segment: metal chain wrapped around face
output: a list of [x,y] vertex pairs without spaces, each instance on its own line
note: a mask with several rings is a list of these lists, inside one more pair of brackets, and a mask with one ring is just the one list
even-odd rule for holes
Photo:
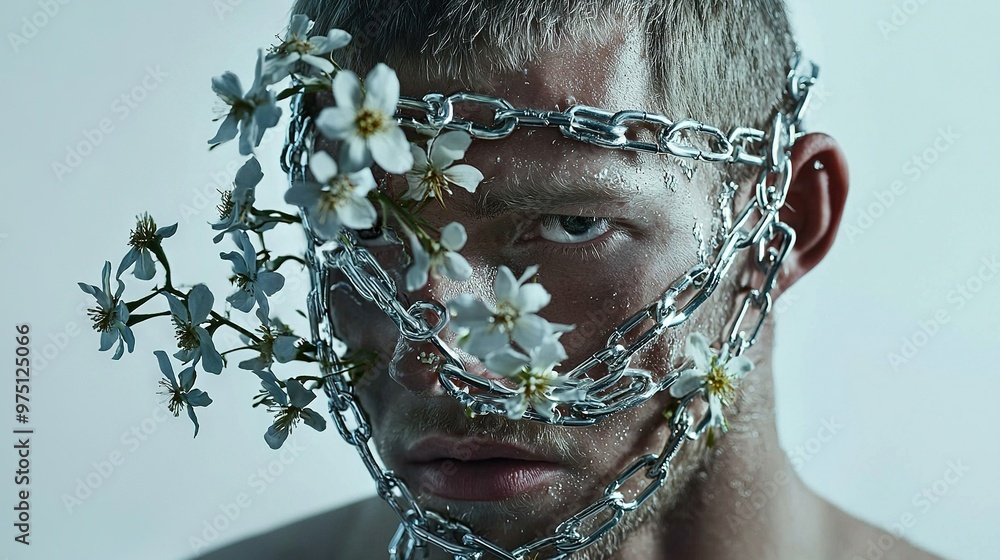
[[[777,217],[789,189],[791,174],[790,149],[796,138],[819,69],[812,63],[804,74],[797,55],[788,76],[787,91],[796,108],[787,116],[776,114],[770,134],[751,128],[736,128],[728,134],[692,120],[673,122],[661,115],[634,111],[614,113],[586,107],[574,107],[564,112],[515,109],[505,100],[475,94],[427,95],[422,101],[402,100],[399,109],[424,111],[424,121],[398,114],[401,124],[465,130],[476,138],[504,138],[520,126],[556,126],[569,138],[605,147],[659,153],[714,162],[745,163],[762,167],[754,196],[739,215],[711,266],[697,265],[672,284],[661,298],[619,326],[608,338],[607,346],[566,374],[588,385],[587,399],[572,404],[570,416],[558,418],[555,423],[586,426],[607,415],[638,405],[669,386],[678,376],[672,372],[656,383],[647,372],[627,368],[632,356],[672,327],[683,323],[715,291],[741,249],[756,248],[755,260],[765,275],[762,285],[747,295],[727,338],[733,355],[740,355],[753,344],[772,306],[771,291],[783,260],[794,242],[794,231]],[[595,542],[614,528],[626,514],[639,508],[665,483],[671,463],[685,439],[698,439],[708,427],[708,415],[696,424],[689,408],[699,391],[683,397],[670,421],[670,434],[660,454],[639,457],[606,487],[602,497],[559,524],[553,534],[508,551],[453,520],[420,507],[404,482],[378,464],[370,447],[371,427],[354,394],[354,388],[346,373],[336,373],[337,357],[331,347],[336,334],[328,316],[332,269],[340,269],[363,296],[373,301],[392,319],[407,340],[432,343],[445,358],[438,377],[447,392],[478,414],[503,412],[498,403],[513,391],[498,383],[466,372],[457,356],[438,336],[448,320],[444,307],[435,302],[418,302],[405,310],[398,301],[394,284],[379,263],[347,233],[341,244],[321,244],[304,221],[309,242],[307,262],[312,276],[309,306],[311,334],[325,377],[330,412],[343,438],[357,450],[381,496],[401,520],[389,547],[390,560],[410,560],[425,556],[428,542],[444,550],[458,560],[480,560],[486,553],[503,560],[527,560],[545,552],[559,560]],[[293,182],[304,180],[312,132],[310,119],[302,113],[301,99],[297,99],[281,164]],[[493,125],[484,125],[454,117],[456,102],[482,103],[495,109]],[[658,125],[655,144],[627,139],[630,122]],[[678,141],[686,133],[705,134],[715,149],[704,151]],[[629,501],[620,490],[631,479],[644,479],[647,484]],[[599,365],[607,366],[608,375],[594,381],[583,376]],[[759,314],[748,334],[742,329],[752,307]],[[751,153],[746,145],[769,140],[760,154]],[[655,325],[637,335],[632,334],[648,319]],[[761,216],[751,229],[746,228],[755,210]],[[427,311],[438,316],[432,325],[425,317]],[[625,389],[614,389],[626,377],[630,382]],[[542,420],[529,411],[525,418]],[[474,396],[468,387],[483,391]]]

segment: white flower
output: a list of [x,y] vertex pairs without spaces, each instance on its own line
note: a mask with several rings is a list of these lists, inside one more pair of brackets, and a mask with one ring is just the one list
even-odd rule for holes
[[372,160],[389,173],[403,173],[411,169],[414,161],[405,136],[394,117],[399,97],[399,82],[395,72],[384,64],[378,63],[365,78],[366,91],[362,92],[360,80],[356,74],[347,70],[340,70],[334,78],[332,87],[336,106],[323,109],[316,120],[317,127],[327,138],[343,141],[339,160],[341,165],[354,171],[371,165]]
[[336,239],[342,226],[354,229],[367,229],[373,227],[377,218],[377,213],[373,205],[367,198],[368,193],[377,187],[370,169],[366,168],[351,174],[338,173],[337,165],[326,152],[315,152],[310,156],[309,168],[317,182],[298,182],[287,191],[284,198],[286,202],[305,209],[313,231],[326,240]]
[[267,89],[264,73],[264,50],[258,50],[258,58],[255,70],[255,79],[249,90],[244,94],[240,80],[234,73],[227,72],[212,79],[212,88],[230,108],[217,133],[208,143],[215,145],[226,142],[236,137],[238,127],[240,135],[239,148],[240,155],[250,155],[255,147],[259,145],[265,131],[277,124],[281,114],[281,109],[277,107],[275,94]]
[[538,271],[538,266],[528,267],[520,279],[516,279],[510,269],[500,265],[494,283],[496,305],[489,305],[468,294],[462,294],[448,302],[448,307],[453,318],[453,325],[461,331],[457,340],[458,347],[477,357],[484,357],[508,344],[512,340],[525,349],[534,348],[554,333],[568,330],[573,327],[552,324],[535,314],[549,303],[551,296],[539,283],[524,284]]
[[273,54],[269,57],[270,73],[269,79],[272,83],[279,81],[287,75],[292,65],[300,61],[304,62],[328,74],[332,74],[335,68],[333,63],[327,58],[320,56],[347,45],[351,39],[351,35],[345,31],[338,29],[331,29],[326,36],[307,36],[315,24],[304,14],[295,14],[291,19],[288,31],[282,43],[273,49]]
[[467,234],[461,223],[453,222],[441,229],[440,244],[431,240],[431,253],[429,254],[419,239],[415,235],[409,234],[413,262],[406,275],[407,288],[410,292],[421,288],[427,283],[429,271],[436,278],[443,276],[459,281],[465,281],[470,277],[472,270],[466,259],[458,253],[464,246],[467,240]]
[[507,347],[491,354],[484,361],[484,365],[491,371],[513,379],[519,383],[517,394],[505,400],[506,415],[512,419],[520,419],[529,406],[546,419],[552,420],[555,408],[562,402],[572,402],[582,400],[586,397],[586,389],[574,387],[566,387],[569,378],[552,371],[567,356],[556,335],[547,338],[539,345],[531,349],[528,356]]
[[726,430],[728,426],[723,415],[723,407],[731,405],[735,400],[738,387],[738,380],[742,378],[755,367],[751,360],[743,356],[731,357],[728,343],[724,344],[718,354],[710,348],[708,339],[700,333],[691,333],[687,340],[685,353],[694,363],[694,367],[683,371],[678,379],[670,388],[670,394],[677,399],[703,388],[705,397],[709,404],[710,426],[716,426]]
[[410,146],[414,162],[413,168],[405,174],[409,189],[402,195],[403,199],[422,201],[428,198],[436,198],[442,202],[444,193],[451,194],[449,184],[455,184],[473,194],[484,177],[480,171],[471,165],[452,165],[455,161],[463,158],[471,142],[471,136],[463,131],[451,131],[431,140],[427,154],[414,144]]

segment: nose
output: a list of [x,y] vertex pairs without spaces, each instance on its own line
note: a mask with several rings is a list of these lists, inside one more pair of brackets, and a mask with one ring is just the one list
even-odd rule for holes
[[[400,335],[389,367],[390,375],[397,383],[413,393],[423,396],[439,396],[446,393],[439,380],[440,368],[446,361],[441,351],[431,342],[408,341]],[[481,266],[473,269],[473,275],[468,281],[457,281],[430,274],[426,285],[417,290],[406,292],[404,298],[409,306],[422,302],[440,304],[440,309],[444,310],[443,317],[433,312],[422,314],[426,326],[434,326],[441,320],[448,321],[446,306],[448,302],[461,294],[469,294],[492,303],[492,284],[483,272],[487,268]],[[455,342],[458,334],[446,325],[437,335],[442,343],[451,349],[454,356],[458,358],[460,366],[470,373],[487,378],[500,379],[501,377],[489,373],[479,360],[459,349]]]

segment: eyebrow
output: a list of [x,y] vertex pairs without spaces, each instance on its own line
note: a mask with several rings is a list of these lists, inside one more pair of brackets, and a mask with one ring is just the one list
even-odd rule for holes
[[545,213],[555,209],[578,205],[608,203],[625,203],[634,199],[638,193],[617,188],[609,181],[595,177],[569,178],[562,175],[549,175],[543,176],[531,173],[526,178],[514,174],[481,184],[470,203],[465,200],[456,200],[455,205],[459,210],[479,218],[493,217],[507,213]]

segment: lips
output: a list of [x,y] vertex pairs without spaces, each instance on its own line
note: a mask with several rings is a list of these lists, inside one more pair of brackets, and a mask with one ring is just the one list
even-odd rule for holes
[[445,499],[464,501],[501,501],[529,493],[550,485],[564,470],[555,460],[541,453],[487,439],[431,437],[418,441],[405,456],[404,474],[421,490]]

